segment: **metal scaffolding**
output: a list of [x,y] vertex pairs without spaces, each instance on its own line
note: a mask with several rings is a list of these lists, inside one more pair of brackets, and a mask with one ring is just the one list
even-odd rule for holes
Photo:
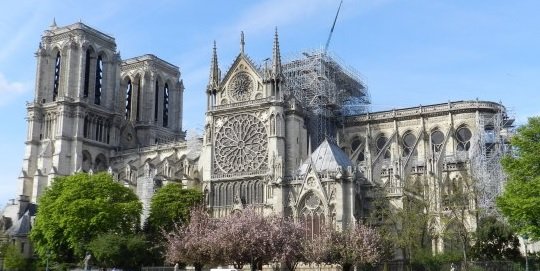
[[475,183],[477,206],[478,210],[482,210],[481,216],[495,215],[499,215],[495,206],[496,197],[502,193],[506,178],[500,162],[502,157],[510,152],[509,143],[509,138],[513,133],[514,129],[513,125],[514,119],[509,117],[505,108],[501,104],[499,112],[492,114],[484,114],[478,113],[477,120],[477,132],[474,134],[471,152],[471,170]]
[[326,53],[323,49],[319,49],[297,55],[289,59],[283,66],[283,74],[285,78],[285,88],[287,92],[294,96],[308,114],[308,126],[312,149],[316,148],[325,138],[336,139],[336,124],[341,117],[361,114],[367,112],[370,101],[368,90],[366,85],[355,70],[343,64],[337,56]]

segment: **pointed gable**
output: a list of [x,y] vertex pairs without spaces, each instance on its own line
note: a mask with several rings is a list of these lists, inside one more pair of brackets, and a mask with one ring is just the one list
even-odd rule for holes
[[311,154],[309,158],[300,168],[300,174],[302,175],[306,174],[310,166],[318,173],[329,172],[336,172],[339,166],[344,169],[350,166],[353,166],[353,164],[346,154],[336,144],[332,143],[325,139],[317,149]]

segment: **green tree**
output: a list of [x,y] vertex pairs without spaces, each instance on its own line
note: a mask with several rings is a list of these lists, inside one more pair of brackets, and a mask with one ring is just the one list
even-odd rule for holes
[[512,154],[507,156],[502,159],[502,166],[508,176],[504,191],[497,199],[497,205],[510,224],[521,234],[526,234],[532,239],[540,239],[540,224],[538,219],[540,216],[540,117],[533,117],[529,119],[527,124],[518,128],[516,134],[511,138]]
[[190,211],[192,207],[202,202],[204,198],[203,193],[198,190],[192,189],[183,189],[180,183],[169,183],[157,191],[152,198],[149,217],[145,225],[145,232],[148,240],[152,245],[150,249],[151,258],[153,263],[158,264],[162,263],[165,250],[164,246],[165,242],[163,232],[171,232],[175,229],[176,225],[185,225],[189,220]]
[[4,248],[4,267],[8,270],[27,270],[30,264],[30,259],[27,260],[16,245],[9,245]]
[[134,192],[130,189],[114,181],[108,173],[100,173],[92,175],[80,173],[71,176],[57,177],[38,200],[38,210],[33,228],[30,234],[35,250],[41,259],[48,258],[53,261],[69,263],[79,262],[83,259],[90,242],[99,235],[105,233],[128,234],[136,232],[138,228],[142,206]]
[[183,189],[180,183],[169,183],[157,191],[154,195],[151,200],[150,212],[147,223],[148,228],[152,231],[159,231],[162,229],[168,232],[172,231],[176,224],[185,224],[189,219],[189,214],[192,207],[201,203],[204,197],[203,193],[201,191],[193,189]]
[[516,260],[520,258],[519,244],[519,240],[515,234],[508,225],[498,220],[496,217],[491,216],[480,219],[476,234],[476,241],[471,250],[473,257],[480,260]]
[[115,267],[123,269],[134,269],[142,265],[144,262],[147,251],[146,250],[147,244],[142,235],[123,235],[112,233],[106,233],[99,236],[91,241],[88,247],[94,258],[96,265],[103,267]]

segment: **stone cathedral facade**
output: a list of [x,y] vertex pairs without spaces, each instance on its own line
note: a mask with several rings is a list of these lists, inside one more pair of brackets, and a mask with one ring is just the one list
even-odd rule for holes
[[[475,155],[483,158],[485,136],[503,137],[505,131],[496,124],[497,117],[506,117],[505,107],[498,103],[483,101],[458,101],[378,112],[348,112],[344,110],[347,101],[369,102],[366,86],[361,80],[342,70],[340,64],[330,59],[312,56],[282,64],[277,31],[269,47],[270,61],[260,65],[252,61],[244,50],[244,38],[242,33],[240,51],[229,70],[221,73],[215,44],[211,60],[208,86],[199,93],[207,96],[204,135],[187,139],[182,124],[183,85],[179,68],[153,55],[148,55],[122,60],[113,38],[82,23],[62,27],[52,26],[43,35],[36,54],[37,68],[34,100],[27,103],[28,130],[25,155],[19,179],[20,199],[5,208],[1,226],[10,239],[28,232],[39,196],[55,177],[80,172],[108,171],[118,181],[134,189],[144,204],[143,218],[148,215],[150,199],[155,191],[167,182],[176,182],[203,190],[206,204],[213,216],[223,216],[251,204],[265,213],[278,213],[293,217],[309,226],[309,234],[316,234],[325,224],[341,228],[356,223],[364,223],[373,211],[373,201],[382,196],[395,208],[403,207],[403,199],[411,194],[407,187],[418,187],[413,196],[429,202],[425,211],[430,213],[433,251],[443,251],[450,242],[445,242],[445,235],[459,220],[470,231],[474,231],[479,211],[477,188],[472,182]],[[327,82],[317,81],[321,75],[305,79],[309,72],[296,63],[314,60],[324,68]],[[451,212],[448,197],[458,192],[467,195],[458,216]],[[382,188],[383,194],[372,193],[376,188]]]

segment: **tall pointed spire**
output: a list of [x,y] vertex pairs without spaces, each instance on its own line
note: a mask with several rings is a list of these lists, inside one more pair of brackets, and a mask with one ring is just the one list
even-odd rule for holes
[[55,18],[56,17],[53,17],[53,21],[51,25],[50,24],[50,29],[53,30],[54,30],[58,28],[57,25]]
[[241,31],[241,34],[240,47],[241,45],[240,50],[241,54],[244,54],[244,48],[245,44],[244,39],[244,33],[245,32]]
[[276,78],[281,75],[281,60],[279,44],[278,31],[276,26],[275,31],[274,41],[273,48],[272,69],[272,75]]
[[213,54],[211,62],[210,74],[209,79],[208,90],[212,90],[212,89],[216,90],[218,87],[220,79],[220,75],[218,63],[217,50],[216,45],[216,41],[214,41],[213,50]]

